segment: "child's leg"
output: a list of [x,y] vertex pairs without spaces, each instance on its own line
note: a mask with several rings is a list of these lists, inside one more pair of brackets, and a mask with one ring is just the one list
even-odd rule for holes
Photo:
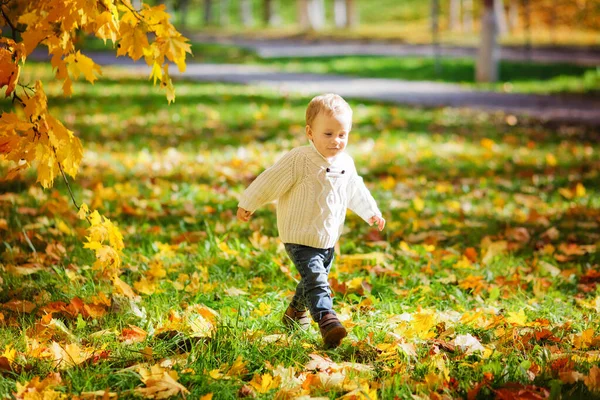
[[292,306],[297,307],[308,306],[313,320],[318,321],[327,313],[331,313],[335,314],[332,309],[332,304],[331,291],[328,282],[328,274],[331,268],[334,256],[334,249],[321,249],[295,244],[286,244],[286,249],[290,257],[296,266],[301,276],[301,282],[297,285],[296,293],[292,302]]

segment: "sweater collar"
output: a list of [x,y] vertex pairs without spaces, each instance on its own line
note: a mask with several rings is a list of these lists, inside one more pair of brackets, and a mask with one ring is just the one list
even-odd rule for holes
[[309,140],[311,149],[312,151],[310,152],[311,156],[311,158],[315,163],[319,164],[324,163],[328,166],[332,165],[333,164],[339,159],[341,154],[339,154],[336,156],[330,159],[328,159],[321,154],[317,149],[312,140]]

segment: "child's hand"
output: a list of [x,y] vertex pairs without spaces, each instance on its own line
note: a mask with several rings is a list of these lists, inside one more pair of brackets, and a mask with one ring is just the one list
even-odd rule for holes
[[386,222],[385,219],[379,216],[375,215],[369,219],[369,225],[371,225],[376,224],[380,232],[381,231],[382,231],[384,227]]
[[251,212],[240,207],[238,207],[237,214],[237,218],[242,221],[246,222],[249,221],[250,217],[252,214]]

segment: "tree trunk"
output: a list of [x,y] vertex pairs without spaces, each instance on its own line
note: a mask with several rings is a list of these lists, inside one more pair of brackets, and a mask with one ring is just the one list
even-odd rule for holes
[[473,0],[463,0],[462,17],[462,24],[464,31],[469,32],[473,32]]
[[532,45],[531,32],[531,13],[530,0],[522,0],[523,2],[524,15],[525,33],[525,47],[528,61],[531,61],[531,49]]
[[334,0],[334,20],[336,28],[344,28],[348,25],[347,21],[346,0]]
[[440,54],[439,31],[439,0],[431,0],[431,26],[432,40],[434,52],[435,70],[436,75],[440,75]]
[[220,0],[220,11],[219,20],[220,26],[224,27],[229,25],[230,20],[229,16],[230,8],[230,0]]
[[246,27],[250,27],[254,24],[253,20],[252,5],[251,0],[240,0],[240,7],[241,21],[243,26]]
[[281,24],[281,20],[279,16],[278,9],[278,5],[277,0],[263,0],[263,10],[264,24],[268,26],[277,26]]
[[346,19],[347,27],[350,28],[354,28],[358,26],[359,22],[359,15],[355,0],[346,0],[346,7],[345,5],[346,13]]
[[308,5],[308,0],[297,0],[297,9],[298,23],[300,27],[302,30],[306,30],[309,28]]
[[188,20],[187,17],[189,4],[189,0],[179,0],[179,6],[180,24],[182,29],[185,29],[187,25]]
[[519,22],[519,7],[518,0],[509,0],[509,8],[508,23],[508,27],[509,31],[513,31],[517,29]]
[[204,0],[204,25],[207,26],[212,24],[213,20],[213,1],[211,0]]
[[499,48],[497,38],[496,18],[494,10],[494,0],[483,0],[484,7],[481,19],[481,40],[478,52],[476,71],[476,82],[495,82],[498,78],[498,72]]
[[325,13],[324,0],[310,0],[309,2],[308,15],[311,28],[317,31],[322,29],[325,25]]
[[505,35],[508,31],[505,11],[504,4],[504,0],[494,0],[494,10],[496,15],[498,32],[501,35]]
[[451,31],[455,31],[459,25],[459,20],[461,12],[461,0],[450,0],[449,9],[449,30]]

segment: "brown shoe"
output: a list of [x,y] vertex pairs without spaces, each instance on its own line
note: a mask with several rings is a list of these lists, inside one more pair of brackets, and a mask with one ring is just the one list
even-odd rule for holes
[[284,314],[282,321],[285,326],[290,329],[298,328],[302,330],[307,330],[310,325],[310,320],[309,315],[307,310],[298,310],[290,305],[289,305]]
[[323,316],[319,322],[319,328],[325,344],[326,348],[332,348],[336,347],[340,345],[341,341],[347,334],[347,332],[335,314],[328,313]]

